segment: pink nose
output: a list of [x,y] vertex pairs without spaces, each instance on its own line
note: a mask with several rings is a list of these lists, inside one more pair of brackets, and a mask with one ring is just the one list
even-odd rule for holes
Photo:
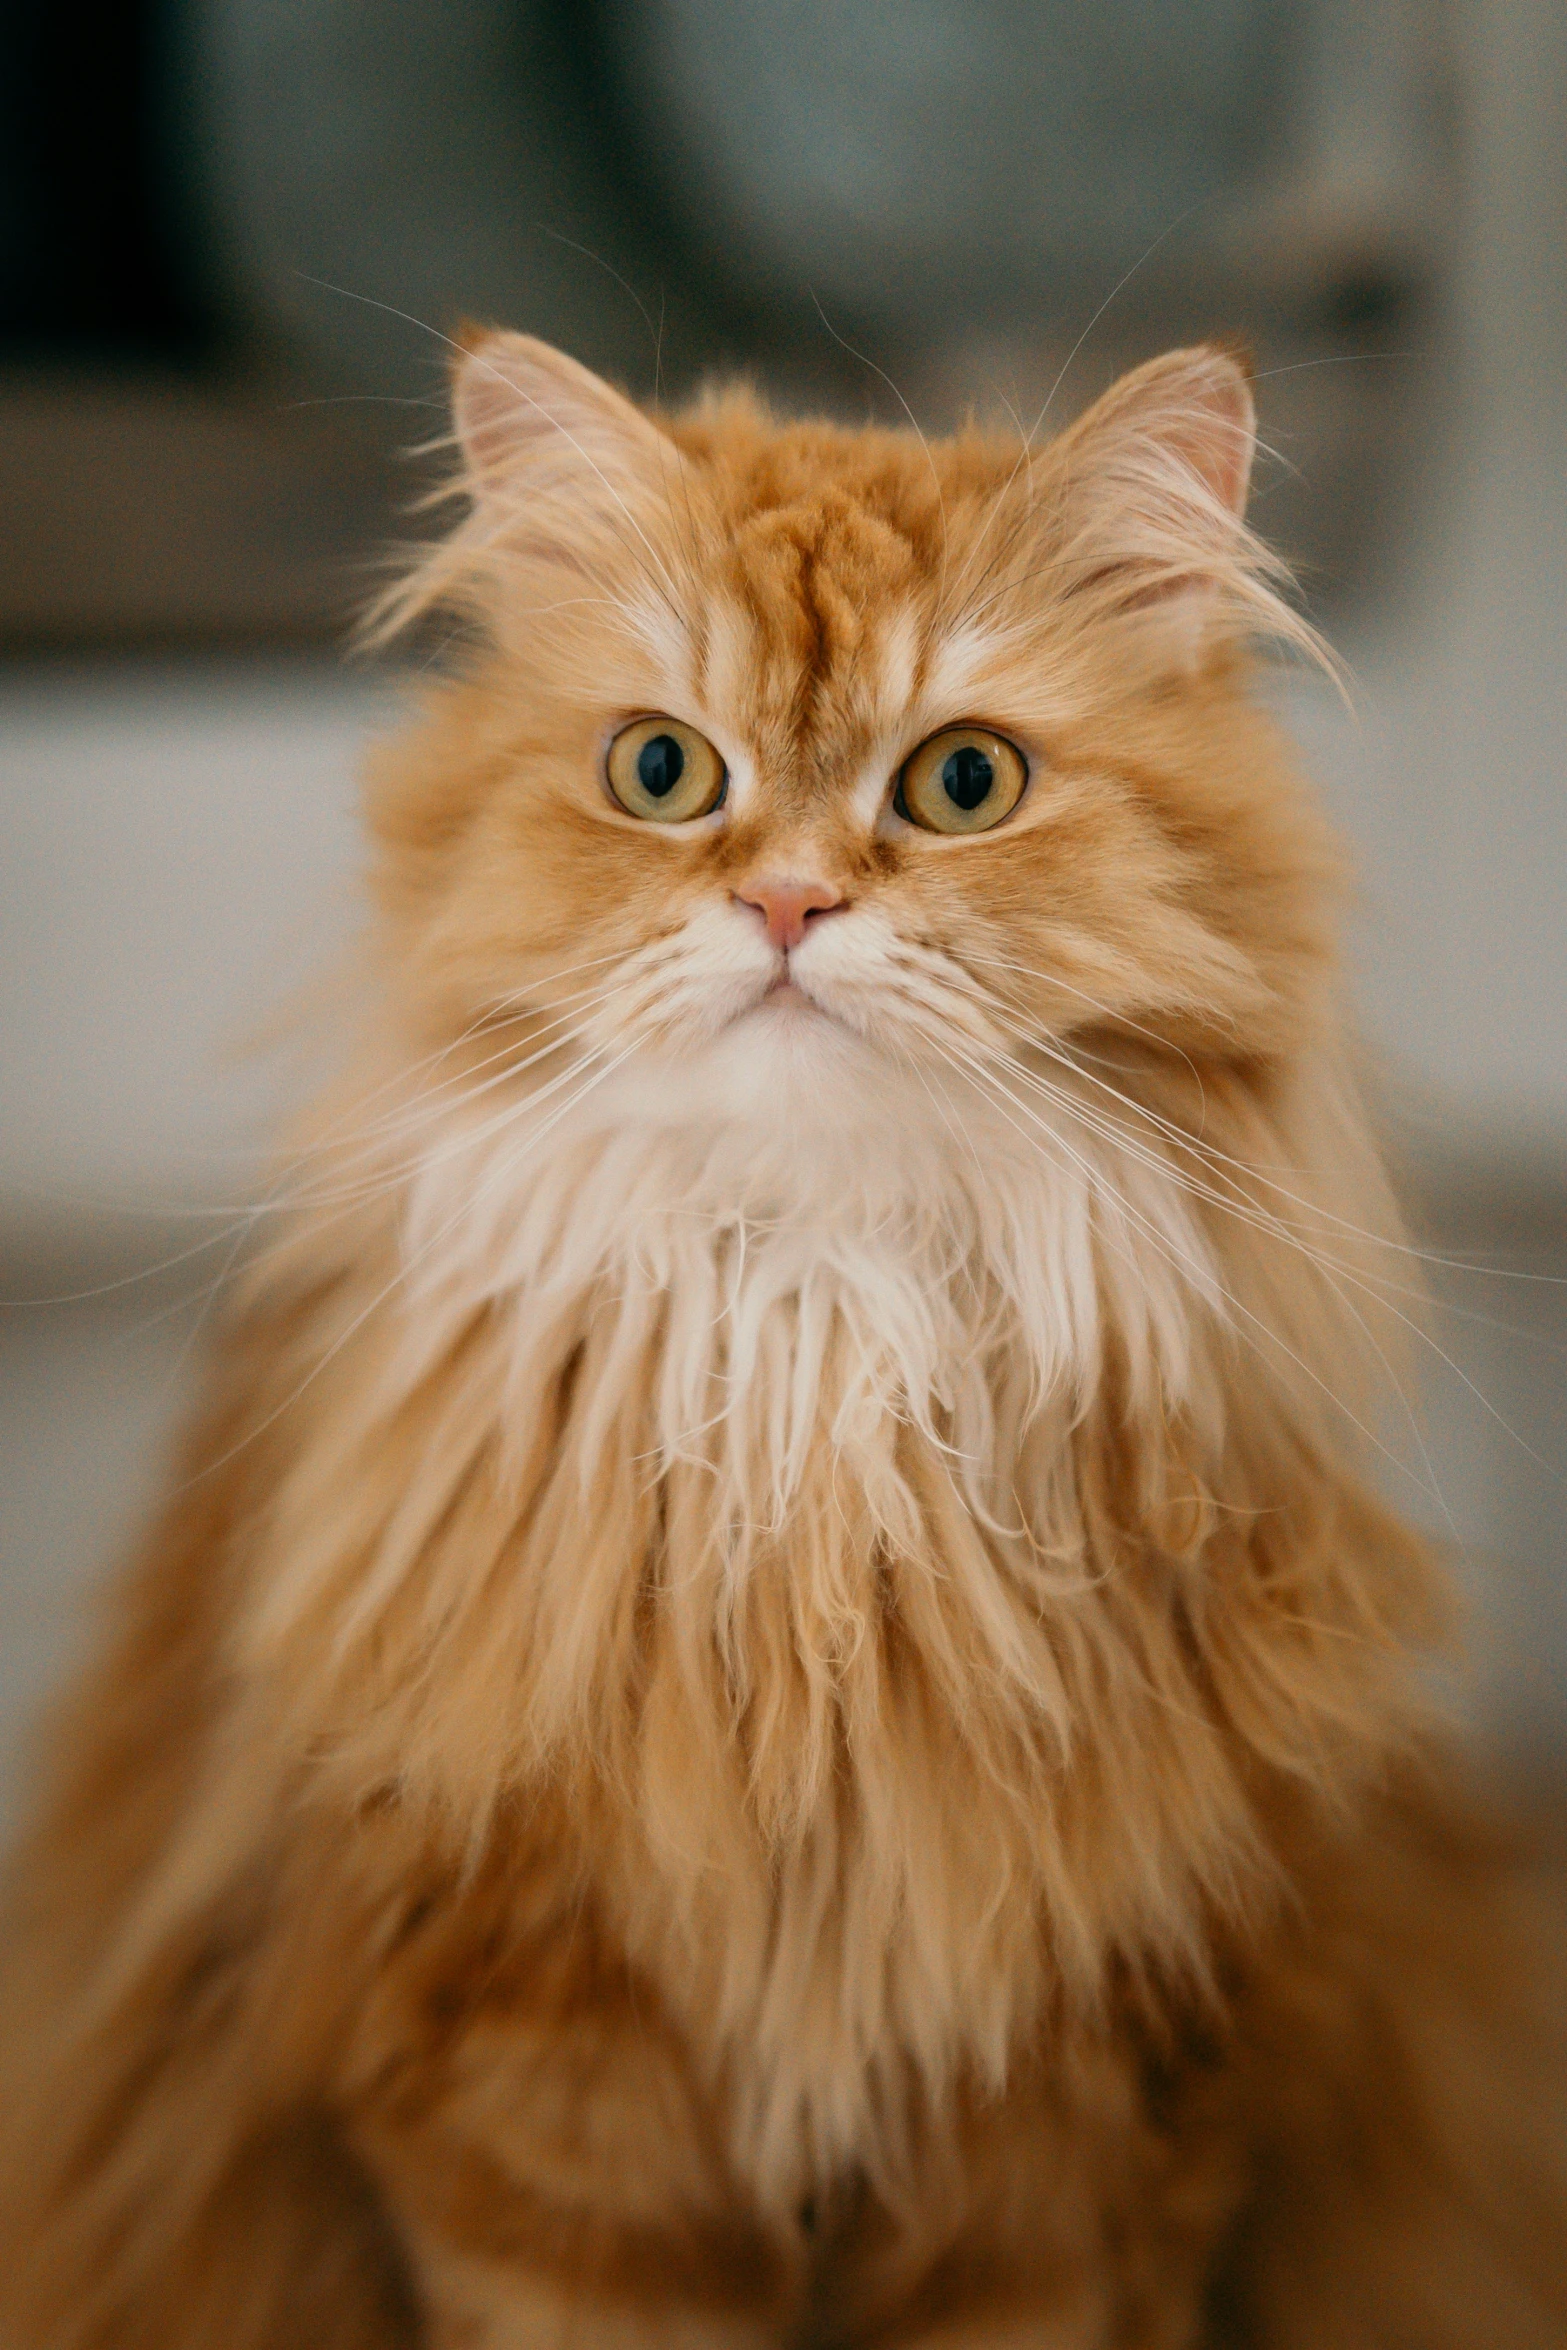
[[783,951],[797,947],[804,938],[810,917],[831,911],[845,903],[841,893],[826,883],[763,875],[748,881],[733,893],[738,901],[754,908],[763,917],[769,942]]

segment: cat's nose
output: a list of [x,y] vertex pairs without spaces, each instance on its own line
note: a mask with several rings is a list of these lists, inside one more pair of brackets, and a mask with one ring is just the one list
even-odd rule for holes
[[753,907],[763,918],[769,942],[785,951],[802,944],[809,920],[840,907],[845,902],[841,892],[824,882],[764,875],[745,881],[733,894],[739,902]]

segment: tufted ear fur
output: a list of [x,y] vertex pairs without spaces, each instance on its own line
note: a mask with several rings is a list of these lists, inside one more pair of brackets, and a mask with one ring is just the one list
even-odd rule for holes
[[466,614],[485,631],[531,625],[543,611],[561,610],[557,587],[561,575],[622,598],[638,584],[655,600],[670,601],[670,567],[663,545],[672,511],[688,526],[699,501],[686,460],[669,436],[624,396],[579,363],[532,336],[473,328],[462,333],[452,381],[453,434],[463,465],[453,488],[467,494],[469,517],[372,607],[362,633],[370,643],[384,642],[437,608]]
[[513,333],[478,331],[464,337],[462,355],[455,365],[452,396],[454,428],[474,497],[509,504],[561,491],[591,503],[623,496],[661,478],[660,470],[674,461],[673,445],[630,401],[579,363],[535,338]]
[[1076,591],[1123,610],[1154,611],[1181,650],[1194,655],[1217,624],[1254,625],[1260,620],[1276,634],[1279,609],[1273,584],[1282,568],[1246,527],[1244,516],[1256,440],[1254,403],[1247,373],[1235,356],[1211,345],[1166,353],[1119,380],[1047,454],[1058,472],[1058,512],[1066,576]]

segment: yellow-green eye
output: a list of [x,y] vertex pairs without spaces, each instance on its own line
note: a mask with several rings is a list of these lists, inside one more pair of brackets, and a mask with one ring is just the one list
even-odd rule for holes
[[922,828],[946,834],[971,834],[986,831],[1003,820],[1016,807],[1027,780],[1027,768],[1021,753],[1008,741],[981,728],[951,727],[932,737],[909,756],[900,773],[893,804],[897,813]]
[[722,759],[712,744],[692,727],[668,717],[658,716],[634,722],[615,737],[607,756],[607,779],[615,799],[632,816],[660,823],[682,823],[705,815],[722,803],[728,779]]

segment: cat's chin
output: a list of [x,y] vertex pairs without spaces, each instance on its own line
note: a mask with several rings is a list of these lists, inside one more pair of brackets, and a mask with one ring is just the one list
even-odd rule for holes
[[907,1117],[913,1108],[907,1069],[800,989],[790,985],[772,990],[694,1051],[635,1060],[609,1084],[603,1104],[661,1125],[705,1124],[781,1128],[803,1137],[815,1130],[841,1131],[894,1114]]

